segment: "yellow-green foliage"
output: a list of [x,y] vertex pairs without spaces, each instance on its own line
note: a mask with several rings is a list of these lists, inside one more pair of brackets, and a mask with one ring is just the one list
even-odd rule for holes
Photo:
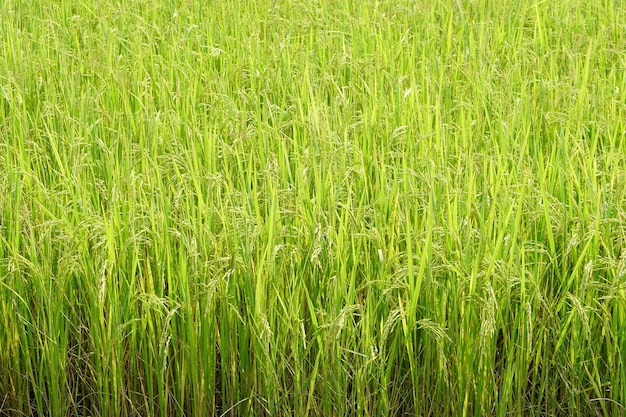
[[619,0],[253,0],[3,0],[0,4],[0,415],[67,416],[597,416],[626,416],[626,6]]

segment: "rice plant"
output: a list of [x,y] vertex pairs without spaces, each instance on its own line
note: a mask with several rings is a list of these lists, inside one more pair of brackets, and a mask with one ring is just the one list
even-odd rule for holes
[[40,0],[3,0],[0,13],[0,416],[626,416],[626,7],[620,0],[435,0],[204,0]]

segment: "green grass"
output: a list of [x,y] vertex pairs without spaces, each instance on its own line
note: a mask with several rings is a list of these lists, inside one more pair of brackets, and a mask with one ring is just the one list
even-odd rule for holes
[[3,0],[0,11],[0,416],[69,416],[626,416],[626,8],[620,0],[507,1],[485,0],[260,0],[256,1],[114,0]]

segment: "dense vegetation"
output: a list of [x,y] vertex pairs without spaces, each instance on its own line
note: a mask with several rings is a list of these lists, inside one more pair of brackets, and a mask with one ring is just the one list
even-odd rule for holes
[[393,0],[257,0],[253,1],[117,0],[5,0],[0,3],[0,415],[79,416],[511,416],[626,416],[626,6],[620,0]]

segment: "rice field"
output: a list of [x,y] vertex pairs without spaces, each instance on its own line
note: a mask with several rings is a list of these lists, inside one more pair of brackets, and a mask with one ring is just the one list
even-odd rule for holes
[[0,416],[218,416],[626,416],[626,4],[619,0],[205,0],[5,0],[0,3]]

